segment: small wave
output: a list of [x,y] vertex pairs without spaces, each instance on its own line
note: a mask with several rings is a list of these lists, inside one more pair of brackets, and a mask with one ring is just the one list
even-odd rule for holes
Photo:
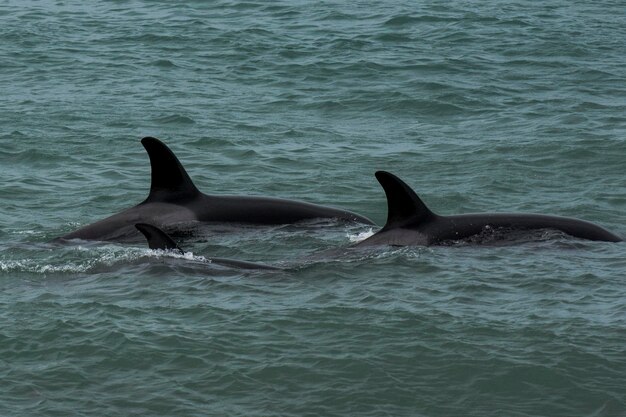
[[176,114],[172,114],[174,115],[170,115],[159,117],[153,120],[156,122],[168,124],[195,124],[195,120],[189,117],[182,115]]
[[84,264],[67,263],[61,265],[43,264],[39,264],[37,260],[26,259],[24,260],[18,260],[0,261],[0,272],[21,272],[41,274],[58,273],[74,273],[85,272],[90,269],[90,265]]
[[391,18],[384,22],[384,26],[403,26],[416,24],[421,23],[453,22],[457,19],[452,17],[447,17],[428,15],[413,16],[407,15],[399,15]]
[[34,236],[42,234],[38,231],[34,230],[18,230],[13,232],[12,233],[19,236]]
[[27,136],[26,134],[18,130],[14,130],[11,132],[6,134],[0,135],[0,139],[9,139],[26,138]]
[[151,64],[157,67],[164,68],[172,68],[177,66],[171,61],[167,59],[160,59],[155,61]]

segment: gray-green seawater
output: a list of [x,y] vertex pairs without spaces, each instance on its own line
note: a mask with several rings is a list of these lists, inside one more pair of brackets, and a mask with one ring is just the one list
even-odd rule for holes
[[[334,257],[314,256],[328,249],[345,247],[377,228],[322,222],[293,227],[237,228],[218,226],[208,234],[182,242],[195,256],[182,260],[147,250],[143,244],[50,245],[48,240],[144,200],[149,186],[149,161],[138,139],[149,134],[161,138],[175,151],[200,189],[206,193],[278,196],[348,208],[384,224],[387,202],[372,173],[385,168],[407,181],[433,210],[443,214],[484,211],[536,212],[584,218],[626,237],[626,5],[623,1],[351,2],[256,1],[5,1],[0,4],[0,416],[603,416],[626,416],[626,260],[624,243],[585,242],[558,236],[507,246],[470,246],[391,249]],[[287,266],[288,272],[242,271],[205,264],[202,257],[214,255]]]

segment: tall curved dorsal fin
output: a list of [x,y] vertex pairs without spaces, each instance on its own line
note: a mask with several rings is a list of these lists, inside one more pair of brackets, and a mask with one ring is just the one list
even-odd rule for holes
[[153,137],[144,137],[141,142],[149,155],[151,167],[151,182],[150,193],[146,201],[174,201],[189,199],[197,196],[200,192],[193,183],[186,171],[175,155],[163,142]]
[[172,250],[182,254],[185,252],[173,241],[173,239],[163,231],[155,226],[144,223],[138,223],[134,226],[143,234],[146,239],[150,249]]
[[383,229],[394,227],[400,227],[422,223],[436,216],[421,200],[413,190],[405,183],[393,174],[383,171],[378,171],[374,174],[386,193],[388,208],[388,214],[387,221]]

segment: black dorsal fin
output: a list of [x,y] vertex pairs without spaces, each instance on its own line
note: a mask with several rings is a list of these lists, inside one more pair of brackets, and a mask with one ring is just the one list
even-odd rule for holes
[[146,201],[177,201],[189,199],[196,197],[200,192],[193,183],[186,171],[175,155],[163,142],[153,137],[145,137],[141,141],[149,156],[151,165],[151,182],[150,193]]
[[157,227],[146,223],[138,223],[134,225],[145,237],[148,243],[150,249],[172,250],[181,254],[185,253],[173,240],[172,238],[163,231]]
[[436,216],[421,200],[413,190],[405,183],[393,174],[383,171],[378,171],[374,174],[386,193],[388,207],[388,214],[387,221],[383,229],[419,224],[428,221]]

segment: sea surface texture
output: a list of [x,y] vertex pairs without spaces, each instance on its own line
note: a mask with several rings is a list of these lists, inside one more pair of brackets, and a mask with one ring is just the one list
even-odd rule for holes
[[[583,241],[545,230],[510,242],[456,242],[438,247],[349,249],[386,223],[386,196],[373,175],[376,170],[389,170],[410,184],[432,210],[443,215],[476,212],[532,212],[584,218],[626,237],[626,4],[622,1],[547,0],[543,1],[188,1],[136,0],[90,1],[4,0],[0,6],[0,416],[490,416],[609,417],[626,416],[626,244]],[[141,202],[150,188],[150,163],[139,139],[157,136],[175,152],[200,190],[213,194],[257,195],[296,199],[348,209],[371,218],[378,226],[325,221],[262,227],[214,225],[179,242],[190,254],[181,256],[149,250],[144,242],[55,244],[52,239]],[[285,268],[281,271],[243,270],[210,264],[210,255],[257,262]]]

